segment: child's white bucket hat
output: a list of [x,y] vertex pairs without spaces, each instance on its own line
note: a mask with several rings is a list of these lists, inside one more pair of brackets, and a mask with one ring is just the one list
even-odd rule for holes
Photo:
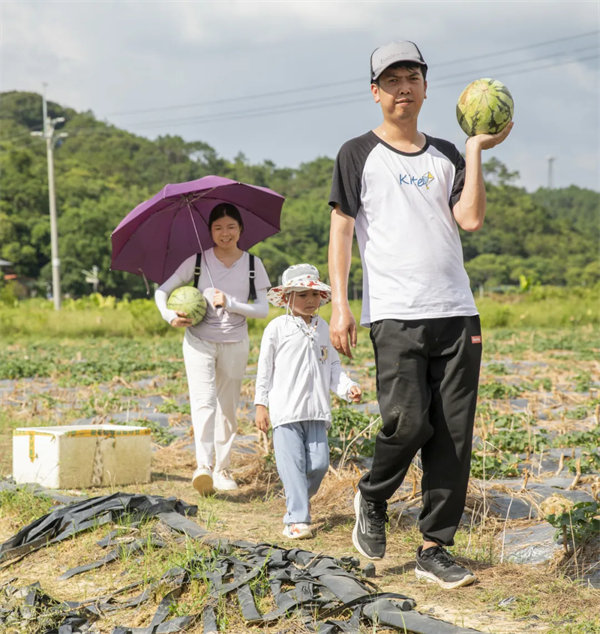
[[321,297],[320,304],[321,306],[327,303],[331,300],[331,287],[320,281],[318,271],[315,266],[305,263],[289,266],[284,272],[282,276],[282,284],[272,288],[268,291],[267,296],[268,301],[275,306],[282,307],[286,306],[285,294],[294,291],[303,291],[308,289],[319,290]]

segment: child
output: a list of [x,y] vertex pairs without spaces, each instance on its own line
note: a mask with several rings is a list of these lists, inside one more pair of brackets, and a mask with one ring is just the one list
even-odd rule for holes
[[283,535],[291,539],[312,537],[309,499],[316,493],[329,465],[329,452],[327,430],[331,424],[330,389],[346,400],[359,403],[362,389],[342,371],[338,354],[330,343],[328,323],[315,314],[320,306],[330,301],[331,288],[320,281],[317,269],[309,264],[297,264],[283,271],[282,285],[270,289],[266,297],[275,306],[286,307],[286,314],[276,318],[267,325],[263,334],[257,370],[255,402],[257,427],[266,433],[271,423],[273,427],[273,442],[277,468],[285,490],[287,511],[283,520],[285,525]]

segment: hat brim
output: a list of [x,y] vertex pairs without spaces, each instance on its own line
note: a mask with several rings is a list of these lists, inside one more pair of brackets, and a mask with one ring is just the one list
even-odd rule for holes
[[317,283],[313,282],[309,285],[303,285],[287,286],[281,285],[276,287],[272,287],[267,293],[267,298],[270,303],[277,307],[284,307],[288,305],[284,295],[294,291],[318,290],[321,296],[320,305],[321,307],[331,301],[331,288],[327,285],[321,282]]

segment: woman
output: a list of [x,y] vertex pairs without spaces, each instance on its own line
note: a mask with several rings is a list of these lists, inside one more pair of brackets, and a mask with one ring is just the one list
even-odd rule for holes
[[197,284],[207,301],[207,312],[203,320],[194,327],[185,313],[167,309],[167,298],[175,288],[188,284],[194,278],[196,259],[194,255],[185,260],[170,278],[155,291],[155,301],[163,318],[175,328],[186,328],[183,344],[183,353],[189,389],[192,423],[194,432],[197,466],[192,479],[193,486],[202,496],[215,490],[228,491],[237,489],[237,484],[228,472],[233,442],[237,428],[236,413],[249,350],[247,318],[265,318],[268,313],[267,290],[270,285],[267,273],[259,258],[254,257],[254,282],[256,298],[253,304],[248,303],[250,291],[250,255],[239,248],[237,243],[243,230],[242,218],[237,208],[232,204],[220,203],[212,210],[209,219],[209,228],[215,246],[202,254],[201,269]]

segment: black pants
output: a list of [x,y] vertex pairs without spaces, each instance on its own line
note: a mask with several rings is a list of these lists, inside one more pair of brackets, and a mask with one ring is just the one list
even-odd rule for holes
[[360,480],[359,487],[364,498],[373,501],[387,501],[402,483],[413,458],[420,449],[423,474],[421,483],[423,506],[419,519],[419,528],[425,539],[443,545],[451,545],[463,511],[470,469],[472,439],[482,347],[479,316],[415,320],[384,320],[371,324],[371,338],[375,354],[377,393],[383,425],[376,438],[375,451],[372,469]]

